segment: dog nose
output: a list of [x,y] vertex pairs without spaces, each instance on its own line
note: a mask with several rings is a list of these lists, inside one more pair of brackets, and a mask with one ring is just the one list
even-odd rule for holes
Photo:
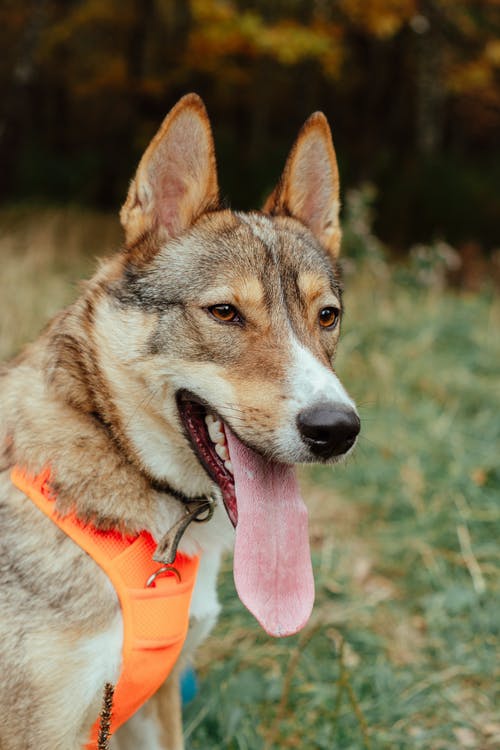
[[344,454],[352,447],[360,430],[360,420],[354,410],[329,403],[319,403],[300,412],[297,417],[297,425],[302,438],[314,455],[325,459]]

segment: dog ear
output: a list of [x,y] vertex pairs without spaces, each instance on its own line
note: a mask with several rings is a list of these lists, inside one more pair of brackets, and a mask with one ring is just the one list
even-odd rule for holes
[[290,215],[298,219],[311,229],[315,236],[334,258],[339,254],[341,233],[339,223],[339,178],[336,157],[329,125],[323,113],[317,112],[310,116],[302,128],[289,155],[281,178],[277,186],[264,205],[264,211],[272,215]]
[[127,245],[131,245],[145,232],[156,231],[161,239],[177,236],[185,230],[206,210],[218,206],[218,187],[215,154],[211,129],[205,106],[197,94],[188,94],[181,99],[169,113],[143,155],[119,216],[125,231]]

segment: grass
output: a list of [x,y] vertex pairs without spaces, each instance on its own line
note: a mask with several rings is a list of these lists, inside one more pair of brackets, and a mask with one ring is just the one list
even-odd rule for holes
[[13,207],[0,211],[0,255],[1,263],[0,288],[0,361],[5,360],[36,335],[44,324],[60,309],[75,298],[77,282],[91,274],[95,265],[95,257],[118,247],[121,235],[118,220],[111,218],[106,214],[83,212],[75,208],[63,210],[50,208],[32,210],[26,207]]
[[[500,302],[489,293],[467,297],[414,286],[407,275],[375,263],[363,262],[346,279],[347,314],[338,359],[338,372],[360,405],[364,434],[354,458],[335,470],[315,468],[301,475],[310,510],[317,597],[312,621],[300,635],[280,641],[268,638],[236,598],[229,560],[221,573],[220,592],[224,606],[220,621],[198,659],[200,693],[185,711],[187,749],[270,750],[277,748],[317,748],[349,750],[454,750],[459,747],[492,750],[500,743],[499,674],[495,659],[500,621],[498,562],[500,395],[497,366],[500,361]],[[115,220],[76,212],[38,212],[34,219],[16,210],[0,215],[2,355],[8,356],[75,292],[71,285],[118,236]]]

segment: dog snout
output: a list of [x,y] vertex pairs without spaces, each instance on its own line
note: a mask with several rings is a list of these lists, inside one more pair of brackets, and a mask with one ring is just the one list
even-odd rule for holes
[[345,454],[354,444],[360,429],[360,419],[353,409],[330,403],[320,403],[302,410],[297,417],[297,424],[299,432],[303,440],[315,456],[326,459]]

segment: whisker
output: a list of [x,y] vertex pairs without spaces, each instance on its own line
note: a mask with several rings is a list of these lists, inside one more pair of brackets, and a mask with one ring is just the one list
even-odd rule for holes
[[160,391],[162,387],[162,384],[150,394],[139,401],[136,407],[132,413],[129,418],[124,424],[124,428],[128,427],[136,416],[139,411],[150,404]]

